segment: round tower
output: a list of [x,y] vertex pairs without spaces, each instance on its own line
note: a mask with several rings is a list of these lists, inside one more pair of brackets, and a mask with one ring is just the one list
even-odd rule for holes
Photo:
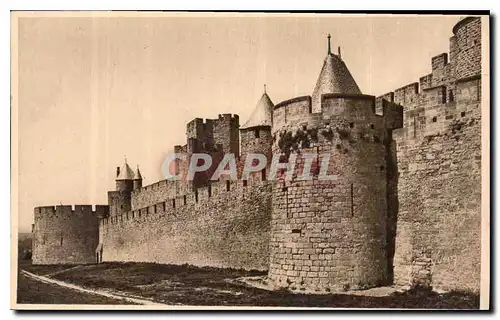
[[[375,114],[375,97],[361,94],[353,94],[343,82],[345,77],[348,83],[352,83],[347,73],[338,74],[336,69],[328,70],[324,67],[320,76],[325,75],[328,79],[318,79],[318,83],[325,83],[334,78],[338,83],[334,93],[322,92],[320,98],[319,112],[312,113],[312,97],[300,97],[285,101],[275,106],[273,113],[273,153],[282,155],[284,161],[297,157],[293,178],[288,181],[282,179],[276,182],[273,189],[269,278],[276,286],[317,291],[340,291],[373,287],[383,284],[387,279],[386,234],[387,205],[386,152],[384,142],[390,137],[383,118]],[[309,168],[310,178],[304,178],[304,168]]]
[[[134,185],[138,183],[134,180],[135,176],[134,171],[130,167],[125,158],[125,161],[121,168],[117,166],[116,177],[116,191],[112,191],[108,192],[108,200],[110,216],[116,216],[131,210],[131,194],[134,189]],[[142,184],[142,179],[140,183]]]
[[108,206],[96,205],[94,211],[92,205],[60,205],[52,206],[38,207],[34,208],[33,244],[33,264],[80,264],[95,263],[96,261],[94,252],[99,242],[99,218],[107,215],[109,210]]
[[456,79],[459,79],[481,74],[481,18],[477,17],[467,17],[462,19],[454,26],[453,31],[454,35],[451,40],[451,47],[450,57],[455,63],[455,75]]
[[135,175],[133,171],[128,164],[126,158],[125,161],[121,168],[117,167],[116,187],[116,191],[132,191],[134,186],[133,180]]
[[[241,158],[244,162],[248,154],[261,154],[266,156],[268,167],[272,156],[272,137],[271,133],[272,123],[272,112],[274,105],[267,93],[265,84],[264,87],[264,92],[250,116],[248,120],[244,123],[240,129],[241,145]],[[263,181],[265,178],[267,173],[265,169],[260,173]]]
[[143,179],[141,173],[139,169],[139,168],[138,164],[136,170],[134,174],[133,185],[133,190],[136,190],[142,188],[142,181]]

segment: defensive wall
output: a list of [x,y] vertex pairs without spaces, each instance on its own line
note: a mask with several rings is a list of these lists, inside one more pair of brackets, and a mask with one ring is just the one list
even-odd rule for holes
[[100,226],[100,241],[103,245],[103,261],[133,261],[181,264],[187,263],[200,266],[208,266],[266,270],[268,266],[269,256],[269,225],[271,205],[271,185],[266,181],[245,184],[241,181],[217,181],[208,186],[192,190],[186,188],[186,193],[173,195],[168,183],[160,183],[155,186],[141,191],[141,197],[136,199],[132,210],[119,215],[101,219]]
[[470,289],[478,291],[480,284],[481,238],[481,62],[481,43],[480,20],[476,18],[466,18],[455,25],[454,35],[450,40],[450,61],[447,54],[442,54],[431,59],[432,73],[421,78],[419,83],[414,83],[378,98],[402,104],[404,108],[404,128],[393,131],[397,152],[394,160],[397,164],[397,231],[394,264],[394,280],[396,284],[423,284],[444,289]]
[[[321,110],[314,110],[311,96],[299,97],[278,103],[272,112],[273,126],[239,130],[238,115],[223,114],[216,119],[196,119],[187,124],[187,145],[173,147],[175,151],[189,156],[196,151],[214,155],[214,170],[224,153],[240,154],[239,137],[241,133],[241,157],[236,160],[240,174],[244,157],[248,152],[281,153],[280,163],[290,161],[292,155],[297,156],[297,164],[291,181],[283,181],[286,172],[279,171],[280,182],[266,181],[266,174],[253,174],[249,180],[208,182],[213,169],[192,183],[164,180],[135,190],[124,184],[124,190],[109,191],[109,206],[75,206],[35,207],[33,262],[37,264],[62,263],[91,263],[96,261],[95,253],[100,254],[99,261],[137,261],[269,270],[269,277],[277,286],[314,289],[320,291],[366,288],[384,284],[424,284],[439,288],[479,290],[481,238],[481,31],[479,18],[464,18],[454,27],[449,53],[442,53],[430,59],[432,72],[412,83],[377,98],[368,95],[328,94],[321,95]],[[329,154],[327,174],[336,176],[334,180],[319,180],[323,154]],[[300,177],[305,166],[311,166],[313,179],[304,182]],[[175,171],[185,175],[188,161],[175,161]],[[317,154],[317,159],[307,161],[305,154]]]

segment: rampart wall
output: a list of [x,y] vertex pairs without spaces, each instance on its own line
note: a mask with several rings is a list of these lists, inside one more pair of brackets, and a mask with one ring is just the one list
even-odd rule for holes
[[134,209],[119,216],[102,219],[100,225],[100,237],[103,244],[103,261],[135,261],[180,264],[188,263],[194,265],[267,270],[269,258],[269,234],[271,202],[271,185],[265,181],[255,184],[243,185],[243,181],[221,181],[185,194],[167,197],[156,202],[157,197],[136,202]]
[[393,132],[397,145],[398,181],[398,214],[396,250],[394,262],[395,282],[399,284],[421,283],[447,289],[467,289],[479,290],[480,275],[481,229],[481,125],[480,80],[474,77],[457,83],[456,101],[443,104],[435,103],[416,108],[406,113],[406,121],[411,125]]

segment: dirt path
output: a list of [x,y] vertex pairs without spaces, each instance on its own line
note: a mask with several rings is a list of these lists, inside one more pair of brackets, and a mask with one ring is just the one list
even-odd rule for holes
[[[49,278],[31,273],[24,270],[21,270],[20,276],[23,276],[29,279],[33,280],[47,284],[54,285],[90,295],[98,296],[103,297],[124,303],[146,305],[166,306],[164,304],[156,303],[152,301],[135,297],[128,296],[122,295],[115,293],[111,293],[103,290],[99,290],[89,289],[61,281]],[[99,302],[94,302],[90,304],[99,304]],[[19,301],[18,303],[27,303],[25,302]],[[113,304],[111,301],[108,305],[109,304]],[[36,303],[35,301],[30,303]],[[56,301],[51,303],[57,303]],[[69,303],[75,303],[74,301]]]

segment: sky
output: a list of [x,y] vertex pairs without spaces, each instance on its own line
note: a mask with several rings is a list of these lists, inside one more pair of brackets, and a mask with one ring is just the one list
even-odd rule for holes
[[186,143],[185,124],[194,118],[214,118],[223,113],[239,114],[241,125],[245,122],[262,94],[265,83],[268,94],[275,104],[297,96],[311,95],[327,52],[327,34],[331,34],[332,50],[335,54],[340,45],[342,57],[363,93],[378,96],[413,82],[431,72],[431,57],[449,51],[449,39],[459,16],[361,16],[317,15],[291,16],[284,15],[204,16],[157,14],[152,16],[120,17],[108,14],[104,17],[36,16],[19,18],[17,41],[17,82],[18,134],[19,232],[30,232],[33,221],[33,208],[37,206],[64,204],[107,204],[107,191],[114,190],[116,166],[121,166],[125,156],[132,167],[139,165],[146,185],[161,180],[161,164],[174,145]]

